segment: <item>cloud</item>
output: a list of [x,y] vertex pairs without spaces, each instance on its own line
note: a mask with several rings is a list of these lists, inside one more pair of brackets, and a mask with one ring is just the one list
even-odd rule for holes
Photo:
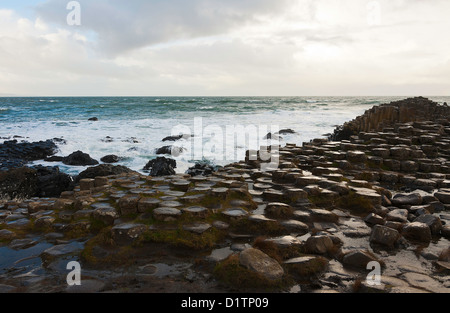
[[[80,1],[82,12],[82,23],[81,30],[92,31],[97,35],[99,47],[108,53],[116,55],[126,51],[171,41],[221,35],[241,26],[256,23],[263,16],[275,15],[283,11],[292,0],[199,0],[172,0],[168,1],[156,0],[104,0],[88,1]],[[42,19],[66,27],[67,1],[63,0],[50,0],[38,7],[37,12]]]
[[128,1],[110,0],[80,1],[82,9],[81,27],[67,26],[67,1],[50,0],[36,7],[37,16],[24,18],[20,11],[0,10],[0,94],[28,95],[281,95],[393,95],[446,94],[450,85],[450,39],[444,32],[450,28],[450,21],[446,15],[450,8],[449,1],[406,1],[400,0],[378,1],[380,22],[376,25],[368,24],[368,14],[372,13],[366,4],[374,1],[346,0],[335,1],[315,0],[234,0],[226,1],[212,0]]

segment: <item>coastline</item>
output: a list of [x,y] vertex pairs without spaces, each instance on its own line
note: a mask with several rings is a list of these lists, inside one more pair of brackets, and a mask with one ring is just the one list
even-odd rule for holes
[[[261,160],[251,160],[252,151],[248,151],[246,160],[227,165],[208,176],[175,175],[155,177],[129,172],[113,176],[105,175],[81,179],[72,191],[64,191],[59,198],[34,198],[23,201],[10,201],[0,207],[0,247],[3,251],[38,249],[42,264],[34,267],[45,272],[41,281],[29,291],[71,291],[65,284],[53,285],[64,273],[60,266],[67,259],[79,260],[91,275],[90,291],[128,290],[153,292],[156,285],[170,289],[167,280],[176,276],[182,280],[172,291],[182,291],[188,281],[194,289],[224,291],[271,290],[275,292],[300,289],[304,292],[330,291],[347,292],[448,292],[449,239],[450,151],[450,110],[423,98],[413,98],[398,104],[385,104],[386,110],[374,109],[346,124],[333,135],[338,141],[315,139],[300,146],[289,144],[280,149],[279,168],[268,172],[261,171]],[[138,263],[132,267],[141,288],[128,282],[118,283],[118,278],[100,279],[104,270],[128,267],[131,260]],[[363,279],[367,273],[365,266],[371,261],[378,262],[383,268],[383,285],[372,286]],[[14,276],[1,271],[0,282],[16,290]],[[59,269],[56,274],[46,273],[47,269]],[[262,261],[267,261],[271,267],[258,266]],[[166,269],[163,264],[176,263]],[[229,275],[235,269],[235,277]]]

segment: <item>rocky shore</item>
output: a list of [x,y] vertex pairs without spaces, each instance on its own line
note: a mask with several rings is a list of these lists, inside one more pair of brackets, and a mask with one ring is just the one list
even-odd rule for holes
[[[337,129],[330,139],[315,139],[300,146],[288,144],[280,149],[277,169],[261,171],[261,161],[250,158],[258,151],[248,151],[246,160],[220,168],[209,166],[193,168],[189,173],[164,176],[146,176],[121,167],[105,164],[90,168],[57,197],[30,192],[25,199],[0,201],[0,292],[321,292],[446,293],[450,291],[450,109],[424,98],[415,98],[374,107],[361,116]],[[82,269],[82,286],[67,287],[67,265],[71,261],[79,261]],[[159,159],[146,166],[152,175],[173,173],[173,162]],[[381,266],[380,284],[373,285],[366,278],[373,268],[366,268],[371,261]],[[2,171],[0,177],[0,190],[4,195],[8,186],[18,189],[9,171]],[[30,168],[30,180],[38,177]]]

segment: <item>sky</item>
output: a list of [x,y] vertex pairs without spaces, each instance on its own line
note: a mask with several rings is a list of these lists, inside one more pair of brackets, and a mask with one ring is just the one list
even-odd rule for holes
[[[448,96],[450,84],[450,0],[193,0],[79,0],[79,12],[72,6],[68,8],[69,0],[0,0],[0,96],[311,96]],[[68,22],[68,14],[71,22],[79,18],[80,26]]]

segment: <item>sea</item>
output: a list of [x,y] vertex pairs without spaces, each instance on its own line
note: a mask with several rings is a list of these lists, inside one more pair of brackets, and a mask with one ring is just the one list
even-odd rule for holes
[[[300,145],[315,138],[320,138],[332,133],[335,127],[362,114],[373,106],[407,98],[405,97],[2,97],[0,101],[0,143],[13,139],[30,142],[57,138],[65,140],[58,143],[58,156],[66,156],[75,151],[81,150],[99,161],[104,156],[114,154],[121,158],[119,164],[140,172],[148,161],[158,157],[156,149],[173,144],[179,152],[169,156],[177,161],[176,173],[183,173],[197,162],[202,161],[217,165],[224,165],[244,160],[246,150],[269,145],[277,141],[283,146],[288,143]],[[59,166],[62,171],[73,176],[87,168],[68,166],[61,163],[52,163],[38,161],[33,163],[49,166]],[[265,139],[268,132],[275,134],[282,129],[289,129],[296,132]],[[162,142],[165,137],[180,134],[190,134],[175,142]],[[427,97],[432,100],[441,103],[450,101],[450,97]],[[89,121],[95,117],[98,121]]]

